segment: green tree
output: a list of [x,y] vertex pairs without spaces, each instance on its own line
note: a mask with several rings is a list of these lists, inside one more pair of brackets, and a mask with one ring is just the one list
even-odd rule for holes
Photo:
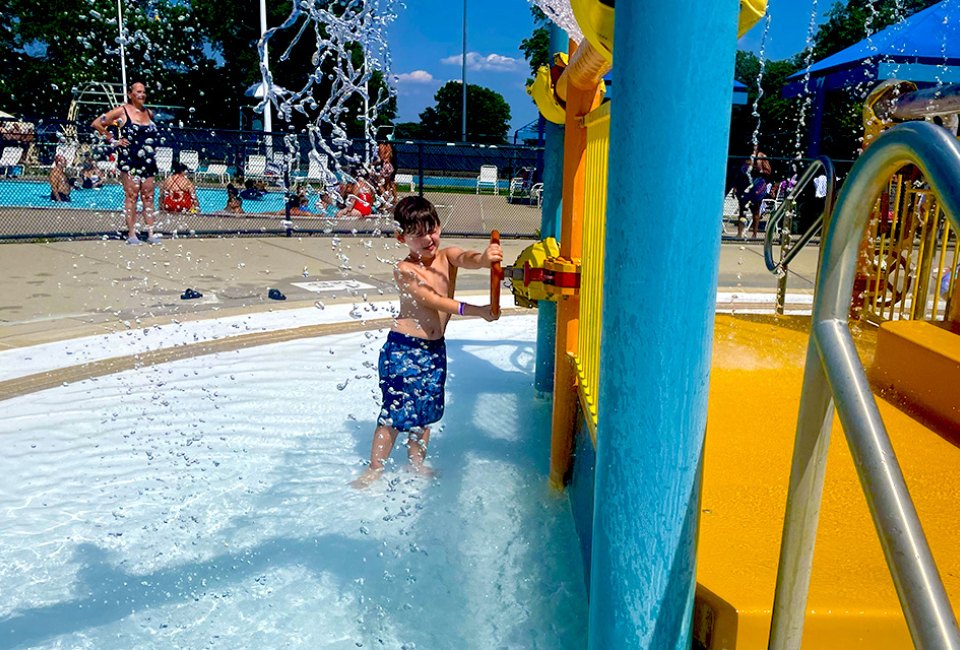
[[[224,90],[214,93],[215,100],[210,107],[211,120],[218,113],[235,116],[242,107],[253,107],[257,101],[243,94],[246,89],[261,81],[260,56],[257,46],[260,35],[259,20],[250,10],[249,3],[238,0],[193,0],[194,11],[200,22],[209,26],[205,32],[220,64],[217,69],[217,78],[211,80]],[[268,42],[271,72],[275,84],[294,92],[301,91],[310,79],[315,83],[311,94],[320,103],[329,96],[331,85],[329,78],[333,73],[334,57],[328,56],[315,63],[316,38],[309,29],[297,38],[304,17],[295,26],[275,32]],[[353,96],[347,100],[348,116],[345,126],[348,134],[354,137],[363,136],[363,123],[359,115],[363,106],[363,97]],[[289,1],[267,0],[267,26],[281,26],[291,13]],[[390,93],[381,72],[373,71],[369,85],[370,105]],[[374,126],[391,125],[396,113],[396,99],[391,95],[381,107]],[[311,103],[307,101],[303,111],[291,112],[289,126],[300,130],[315,118]],[[359,70],[363,63],[363,52],[359,44],[355,44],[349,48],[353,66]],[[320,38],[327,38],[326,27],[318,26]],[[330,10],[343,9],[343,4],[331,3]]]
[[394,135],[394,140],[419,140],[423,138],[423,130],[419,122],[401,122],[396,124]]
[[[755,133],[761,150],[773,157],[792,157],[801,152],[806,140],[801,139],[799,152],[797,146],[800,111],[800,101],[782,98],[781,90],[788,76],[800,69],[800,64],[796,58],[780,61],[769,61],[765,63],[762,76],[760,61],[752,52],[738,51],[735,69],[735,78],[745,84],[748,89],[747,105],[734,107],[731,125],[730,152],[734,157],[751,154]],[[758,106],[754,115],[754,103]]]
[[[552,57],[549,48],[550,35],[549,30],[549,21],[543,11],[534,5],[531,5],[531,13],[533,14],[535,27],[530,37],[523,39],[519,47],[530,67],[531,75],[535,75],[538,69],[543,65],[551,65]],[[532,78],[527,81],[528,85],[533,82]]]
[[[79,7],[70,0],[52,0],[41,5],[30,0],[3,0],[3,29],[0,34],[1,59],[12,64],[0,88],[0,101],[23,115],[65,117],[74,87],[85,82],[119,82],[121,77],[116,3],[111,0],[89,0]],[[173,103],[171,90],[179,79],[189,78],[202,68],[205,60],[202,35],[194,25],[188,4],[161,1],[147,2],[129,0],[123,4],[123,17],[126,36],[125,49],[128,81],[141,80],[147,85],[152,102]]]
[[[731,129],[730,151],[733,156],[749,155],[755,131],[761,149],[770,156],[788,158],[804,154],[807,147],[807,130],[812,118],[809,103],[805,98],[783,99],[782,92],[788,77],[804,68],[808,59],[815,62],[861,41],[867,36],[934,4],[937,0],[849,0],[845,3],[835,2],[828,14],[828,19],[815,32],[810,49],[789,59],[778,61],[766,61],[761,75],[760,60],[752,52],[738,51],[734,78],[748,85],[748,105],[734,108]],[[863,131],[861,118],[862,104],[867,88],[851,88],[844,92],[830,93],[825,106],[819,148],[822,153],[840,159],[856,157]],[[760,98],[755,115],[753,108],[759,94]]]
[[[502,95],[490,89],[477,85],[467,84],[467,140],[472,142],[498,144],[505,143],[511,116],[510,107]],[[462,87],[459,81],[450,81],[443,85],[435,95],[436,106],[425,109],[419,116],[423,133],[435,140],[446,141],[460,141],[462,129]]]

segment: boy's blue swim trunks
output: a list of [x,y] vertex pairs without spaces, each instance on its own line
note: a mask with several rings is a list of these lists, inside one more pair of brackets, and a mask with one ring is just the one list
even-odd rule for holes
[[445,339],[429,340],[412,337],[391,330],[381,351],[379,359],[379,382],[383,396],[382,408],[378,424],[391,426],[400,431],[410,431],[440,421],[444,410],[444,387],[447,370]]

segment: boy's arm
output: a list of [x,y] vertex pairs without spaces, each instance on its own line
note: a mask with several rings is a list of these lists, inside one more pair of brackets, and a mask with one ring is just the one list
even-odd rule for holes
[[494,316],[490,306],[477,306],[460,302],[445,295],[441,295],[426,282],[406,263],[400,263],[395,270],[395,276],[398,288],[402,295],[410,296],[419,306],[440,312],[465,316],[479,316],[488,321],[497,320],[498,316]]
[[474,269],[489,268],[493,262],[502,262],[503,258],[502,250],[499,243],[490,243],[482,253],[478,251],[467,250],[454,246],[448,247],[446,250],[449,261],[454,266],[467,269]]

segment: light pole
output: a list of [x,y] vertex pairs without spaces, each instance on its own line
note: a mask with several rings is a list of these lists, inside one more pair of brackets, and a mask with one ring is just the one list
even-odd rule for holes
[[[268,89],[264,83],[263,95],[266,100],[264,110],[264,131],[268,133],[272,131],[272,109]],[[261,41],[267,30],[267,22],[265,0],[260,0],[259,6],[260,12]],[[261,64],[264,69],[268,69],[268,46],[266,40],[263,43],[263,56]]]
[[463,20],[462,69],[462,141],[467,142],[467,82],[466,78],[467,62],[467,0],[463,1]]

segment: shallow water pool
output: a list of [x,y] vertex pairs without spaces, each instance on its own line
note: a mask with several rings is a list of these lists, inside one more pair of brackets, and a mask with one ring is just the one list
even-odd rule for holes
[[0,429],[6,452],[0,456],[0,582],[0,647],[141,648],[585,648],[586,597],[568,501],[547,488],[549,404],[532,398],[535,317],[510,317],[497,322],[457,321],[447,331],[450,370],[447,411],[431,443],[430,460],[441,476],[432,482],[402,472],[403,449],[394,450],[395,465],[378,485],[360,493],[347,486],[367,457],[378,406],[375,363],[384,332],[360,332],[263,346],[136,369],[7,400]]

